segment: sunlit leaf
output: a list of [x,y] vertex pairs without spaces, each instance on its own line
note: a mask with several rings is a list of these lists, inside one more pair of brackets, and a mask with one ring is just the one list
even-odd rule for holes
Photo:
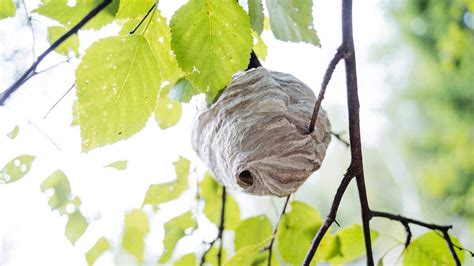
[[251,25],[253,30],[259,34],[261,34],[263,30],[264,22],[264,14],[263,9],[262,0],[248,0],[248,7]]
[[277,245],[280,253],[284,260],[288,263],[296,265],[301,265],[312,240],[322,223],[322,220],[317,210],[303,202],[297,201],[293,201],[291,204],[291,211],[284,214],[278,226],[277,237]]
[[135,256],[139,263],[143,261],[144,245],[144,238],[149,231],[149,224],[148,219],[144,212],[138,209],[134,209],[129,213],[125,217],[125,227],[123,232],[122,239],[121,243],[123,248],[132,255]]
[[78,118],[78,111],[79,113],[78,107],[78,103],[76,99],[73,103],[72,110],[72,117],[71,126],[75,126],[79,125]]
[[[71,198],[71,191],[70,184],[65,174],[61,171],[57,170],[41,183],[41,188],[40,186],[42,192],[46,192],[50,195],[48,203],[52,210],[59,210],[61,215],[66,213],[65,209],[68,203],[71,203],[70,196]],[[48,193],[49,190],[52,190],[53,193]]]
[[270,237],[258,243],[253,245],[249,245],[242,248],[237,251],[234,256],[227,261],[224,265],[227,266],[255,265],[251,263],[254,262],[256,257],[260,254],[261,254],[261,249],[266,246],[269,242],[271,238],[272,237]]
[[65,234],[68,240],[73,244],[83,235],[86,230],[88,226],[87,220],[86,219],[82,214],[81,212],[77,211],[75,211],[75,212],[69,215],[65,230]]
[[[143,23],[138,32],[145,30],[145,25],[149,22],[148,27],[146,27],[146,31],[143,35],[147,40],[156,58],[159,69],[159,74],[161,78],[160,93],[159,91],[160,96],[166,95],[171,87],[175,84],[177,80],[183,76],[184,74],[179,67],[174,54],[171,49],[171,34],[165,18],[160,14],[158,9],[155,9]],[[131,30],[135,28],[140,21],[140,19],[134,19],[126,23],[122,28],[120,34],[128,35]]]
[[[430,231],[411,241],[409,245],[403,253],[403,265],[456,265],[454,260],[446,243],[442,236],[438,235],[438,233],[434,231]],[[464,252],[457,249],[455,249],[457,255],[462,264],[464,260]],[[459,240],[456,237],[450,236],[454,244],[460,246]]]
[[253,245],[257,244],[266,239],[272,235],[272,226],[268,218],[264,215],[260,215],[243,220],[236,229],[235,236],[234,244],[237,251],[242,248],[246,246]]
[[193,96],[198,94],[200,93],[196,90],[195,90],[191,83],[186,79],[184,78],[180,78],[174,85],[170,90],[168,94],[168,97],[176,101],[187,103],[190,101]]
[[[100,4],[103,0],[76,0],[74,6],[68,5],[68,0],[42,0],[40,7],[33,11],[34,12],[58,21],[67,28],[71,28],[81,20],[93,9]],[[98,29],[107,24],[112,22],[118,8],[119,0],[115,0],[100,12],[83,27],[83,29]]]
[[[330,238],[328,255],[325,260],[336,264],[348,263],[364,255],[365,253],[365,245],[363,233],[363,228],[359,225],[355,224],[341,229],[334,235]],[[379,234],[379,233],[371,229],[371,237],[372,243],[376,240]]]
[[175,167],[176,177],[174,181],[168,183],[160,184],[155,184],[150,186],[146,194],[145,199],[143,204],[147,204],[158,205],[165,202],[173,200],[179,197],[182,192],[187,188],[188,182],[187,177],[189,176],[190,162],[189,160],[181,156],[177,161],[173,163]]
[[1,19],[14,16],[15,12],[15,6],[13,0],[0,0],[0,19]]
[[106,238],[102,237],[101,238],[97,240],[97,241],[91,249],[89,249],[85,255],[86,259],[87,262],[89,266],[92,266],[95,262],[104,252],[110,248],[110,245]]
[[114,168],[118,170],[122,170],[126,169],[128,165],[128,161],[126,160],[119,160],[121,161],[117,161],[109,164],[103,167],[109,167]]
[[190,253],[190,254],[185,255],[180,258],[174,262],[173,266],[196,266],[197,264],[197,259],[195,254],[194,253]]
[[13,130],[9,133],[7,135],[10,139],[14,139],[18,136],[19,132],[19,127],[20,126],[16,125]]
[[28,173],[35,158],[35,156],[29,155],[21,155],[11,160],[11,161],[6,164],[0,172],[0,184],[11,183],[15,182],[24,177]]
[[267,54],[267,47],[261,36],[255,32],[253,32],[254,39],[256,40],[253,49],[255,53],[259,59],[266,60]]
[[266,0],[266,4],[270,17],[270,23],[272,32],[277,39],[285,41],[300,42],[307,42],[316,45],[320,45],[319,39],[313,26],[312,9],[312,0],[296,0],[292,1],[286,0]]
[[[219,266],[218,259],[219,246],[216,244],[214,244],[210,249],[205,256],[205,265],[215,266]],[[221,263],[220,265],[227,260],[227,253],[225,248],[222,248],[221,259]]]
[[214,99],[218,92],[224,88],[236,72],[247,67],[252,46],[252,38],[249,17],[236,1],[228,0],[191,0],[180,8],[174,15],[170,24],[172,35],[171,43],[179,64],[186,74],[187,79],[192,83],[195,88],[207,94],[210,99]]
[[[79,56],[79,50],[78,52],[79,44],[79,39],[77,35],[72,35],[65,41],[55,49],[56,52],[63,55],[68,56],[69,56],[70,52],[74,52],[75,56]],[[61,26],[52,26],[48,28],[48,41],[51,45],[53,43],[66,33],[67,29],[65,27]]]
[[161,96],[158,100],[155,109],[154,114],[155,120],[161,129],[166,129],[175,125],[178,123],[181,116],[182,110],[180,103],[170,99],[166,96]]
[[144,15],[152,6],[156,1],[157,0],[120,0],[118,11],[116,15],[117,18],[136,18],[137,16]]
[[76,71],[76,91],[78,98],[79,122],[81,130],[82,144],[83,151],[88,151],[94,148],[113,143],[128,138],[142,129],[148,120],[156,104],[158,90],[160,86],[159,73],[159,68],[152,51],[146,39],[140,35],[130,35],[105,38],[96,42],[89,47]]
[[189,211],[181,215],[168,221],[164,226],[165,230],[165,236],[163,241],[164,247],[164,251],[158,263],[164,263],[168,261],[171,257],[174,249],[177,243],[181,238],[185,236],[188,228],[192,228],[192,229],[196,228],[197,224],[190,211]]
[[[222,201],[222,186],[216,182],[210,173],[206,173],[202,182],[199,183],[200,189],[200,195],[205,203],[204,208],[204,212],[207,218],[212,222],[217,225],[219,225],[220,221]],[[236,228],[240,222],[240,211],[238,205],[229,193],[226,197],[225,216],[225,226],[224,224],[225,229],[232,230]]]

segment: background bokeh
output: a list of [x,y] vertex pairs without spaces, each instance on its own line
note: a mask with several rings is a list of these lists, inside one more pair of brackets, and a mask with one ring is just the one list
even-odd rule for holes
[[[354,1],[354,26],[361,107],[361,124],[364,159],[370,205],[375,209],[390,211],[432,222],[454,225],[453,232],[467,248],[474,248],[474,85],[474,2],[467,0],[440,1],[430,0]],[[74,84],[74,69],[81,60],[52,53],[41,65],[40,70],[64,62],[60,65],[32,78],[0,110],[0,167],[20,154],[33,154],[36,158],[28,175],[16,183],[0,185],[0,265],[85,265],[84,254],[100,236],[106,236],[112,244],[119,247],[125,213],[140,207],[149,184],[169,181],[175,178],[173,164],[181,154],[192,161],[191,184],[202,178],[205,168],[190,147],[190,130],[196,110],[204,102],[204,97],[195,97],[190,104],[185,104],[180,123],[171,129],[161,130],[151,118],[145,129],[128,140],[94,150],[86,154],[80,152],[79,128],[71,126],[75,90],[67,94],[45,119],[46,112]],[[322,43],[321,48],[301,43],[295,44],[276,41],[268,30],[262,36],[268,47],[268,58],[262,64],[269,69],[290,73],[307,83],[317,93],[327,64],[340,43],[340,2],[315,0],[313,10],[314,24]],[[37,55],[48,47],[47,27],[56,23],[30,11],[39,6],[39,0],[16,1],[16,16],[0,21],[0,90],[4,89],[19,77]],[[323,217],[328,211],[336,188],[349,163],[350,152],[343,144],[333,138],[322,168],[309,179],[293,197],[314,205]],[[81,198],[81,211],[91,224],[84,235],[73,247],[63,234],[66,218],[50,210],[47,195],[40,190],[40,183],[58,168],[64,171],[69,180],[73,194]],[[163,223],[186,208],[197,209],[192,186],[177,202],[166,204],[157,212],[144,207],[152,228],[146,238],[145,264],[153,265],[162,251]],[[333,130],[347,139],[347,117],[344,73],[342,63],[335,72],[323,103],[332,123]],[[275,222],[284,199],[250,196],[231,191],[240,205],[242,218],[265,212]],[[404,228],[397,223],[373,219],[372,226],[381,233],[375,252],[378,258],[393,246],[405,242]],[[351,186],[344,198],[337,218],[341,226],[360,222],[359,207],[355,186]],[[216,233],[215,228],[201,220],[205,228],[178,245],[178,252],[185,253],[200,248],[202,239],[211,241]],[[98,38],[118,33],[120,26],[112,24],[98,31],[80,31],[80,54]],[[133,259],[124,252],[108,252],[97,261],[99,265],[132,263]],[[184,1],[161,1],[159,7],[168,19]],[[403,247],[399,245],[386,256],[387,261],[397,264]],[[128,168],[123,171],[103,167],[118,160],[128,160]],[[18,137],[12,140],[6,136],[17,125],[19,129]],[[413,227],[414,234],[422,233],[425,229]],[[33,17],[29,25],[27,16]]]

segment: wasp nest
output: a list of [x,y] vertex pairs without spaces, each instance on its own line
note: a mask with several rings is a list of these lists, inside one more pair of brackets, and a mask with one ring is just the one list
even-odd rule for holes
[[325,112],[320,108],[314,132],[308,134],[308,129],[316,99],[314,94],[308,86],[291,75],[267,70],[260,67],[235,76],[214,105],[199,114],[193,130],[192,143],[194,149],[220,182],[227,187],[236,188],[250,194],[286,196],[295,191],[315,170],[319,169],[331,138],[330,131],[330,123]]

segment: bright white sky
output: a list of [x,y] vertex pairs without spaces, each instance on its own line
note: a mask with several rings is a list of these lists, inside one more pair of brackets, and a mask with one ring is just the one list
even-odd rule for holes
[[[192,103],[184,106],[185,111],[180,123],[175,127],[165,131],[159,129],[152,118],[144,130],[128,140],[84,154],[80,152],[79,127],[70,127],[72,103],[75,97],[74,91],[67,95],[51,113],[47,119],[42,118],[48,110],[74,82],[74,69],[80,60],[74,60],[30,79],[0,110],[0,167],[20,154],[31,154],[37,157],[29,174],[16,183],[0,186],[0,265],[85,265],[84,254],[100,236],[106,236],[116,248],[120,243],[120,236],[125,212],[140,206],[149,185],[174,179],[173,162],[181,155],[191,159],[198,168],[198,174],[191,174],[192,180],[205,170],[190,148],[190,131],[195,111],[202,98],[194,99]],[[384,114],[385,99],[389,96],[390,88],[386,85],[392,68],[398,68],[406,62],[399,60],[390,65],[381,66],[371,61],[374,46],[389,42],[396,32],[379,0],[354,1],[354,25],[360,90],[363,143],[367,148],[379,145],[384,138],[388,122]],[[323,45],[319,48],[305,44],[291,44],[274,40],[270,32],[263,33],[263,38],[268,46],[268,58],[263,64],[267,68],[292,74],[305,82],[317,92],[325,69],[340,42],[340,1],[314,1],[314,23]],[[40,183],[56,169],[64,170],[69,179],[73,193],[82,199],[81,212],[92,221],[87,231],[74,248],[64,236],[65,218],[49,209],[46,195],[39,190]],[[21,7],[15,17],[0,21],[0,89],[5,89],[30,65],[33,57],[31,51],[32,41],[30,29],[25,25],[25,14]],[[345,85],[342,63],[336,71],[330,84],[323,106],[328,111],[335,132],[346,130]],[[182,212],[184,207],[166,206],[156,215],[152,216],[152,211],[147,209],[153,229],[147,238],[146,263],[153,266],[162,248],[160,242],[163,236],[161,225],[163,221]],[[347,151],[337,141],[333,141],[320,174],[313,176],[309,186],[320,185],[334,191],[336,184],[319,181],[320,176],[339,177],[348,163]],[[46,29],[55,23],[33,13],[33,24],[36,37],[35,49],[37,55],[47,48]],[[272,206],[268,197],[255,197],[236,195],[239,202],[254,207],[242,212],[243,218],[262,212]],[[80,32],[81,53],[93,42],[100,37],[116,33],[120,27],[111,24],[99,32],[85,31]],[[176,8],[185,1],[163,0],[159,5],[163,15],[170,18]],[[129,167],[125,172],[102,166],[118,160],[129,160]],[[66,58],[53,53],[40,66],[40,70],[61,62]],[[108,253],[98,260],[98,265],[110,265],[114,259],[112,253]],[[16,124],[20,126],[19,136],[13,141],[6,137]],[[185,246],[181,245],[180,250],[192,251],[200,242],[197,238]],[[33,10],[40,1],[26,0],[28,10]],[[192,193],[188,193],[181,202],[192,202]],[[334,194],[326,192],[321,198],[328,200]],[[128,262],[127,257],[118,257],[114,261]],[[272,211],[268,214],[274,220],[276,212]],[[281,205],[281,200],[276,199],[277,206]],[[415,214],[417,210],[406,210]]]

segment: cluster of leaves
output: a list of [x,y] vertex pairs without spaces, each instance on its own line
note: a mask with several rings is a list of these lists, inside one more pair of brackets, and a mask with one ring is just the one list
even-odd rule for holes
[[473,28],[474,6],[473,2],[468,0],[459,0],[451,2],[419,0],[415,1],[404,1],[403,9],[393,11],[415,51],[416,59],[409,85],[402,99],[415,101],[418,111],[411,126],[405,130],[404,140],[408,145],[407,153],[413,163],[410,167],[416,169],[420,188],[435,206],[442,206],[450,212],[469,219],[471,225],[474,218],[474,170],[473,128],[474,122],[474,92],[473,88],[474,54],[472,47],[474,40]]
[[[269,17],[268,21],[264,14],[264,8],[261,0],[248,0],[248,13],[234,0],[191,0],[178,9],[171,19],[169,26],[161,14],[155,0],[140,1],[114,0],[109,6],[86,24],[81,30],[97,30],[112,22],[123,25],[119,35],[101,39],[91,45],[83,56],[79,54],[79,36],[73,36],[59,46],[55,51],[66,56],[82,56],[82,60],[76,71],[76,88],[77,102],[74,109],[81,132],[83,152],[128,138],[142,129],[152,114],[161,129],[169,128],[177,123],[181,115],[181,102],[189,102],[192,96],[201,93],[205,93],[209,101],[213,101],[237,71],[246,69],[252,49],[263,59],[266,55],[266,47],[260,35],[265,28],[270,28],[277,39],[297,42],[301,41],[319,45],[319,41],[312,23],[312,0],[296,1],[267,0],[266,4]],[[70,5],[67,0],[53,1],[43,0],[40,6],[34,12],[57,21],[60,25],[49,27],[48,32],[48,39],[51,43],[71,28],[101,1],[97,0],[78,0],[74,5]],[[8,9],[3,17],[13,16],[15,7],[8,1]],[[264,27],[265,21],[271,25]]]

